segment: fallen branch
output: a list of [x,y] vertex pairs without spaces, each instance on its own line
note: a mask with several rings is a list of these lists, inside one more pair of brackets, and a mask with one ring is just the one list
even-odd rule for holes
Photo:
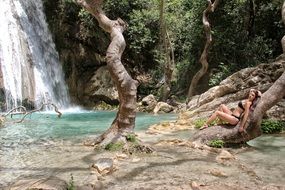
[[[10,111],[3,115],[1,116],[4,117],[8,117],[6,116],[11,115],[11,119],[13,115],[26,114],[27,112],[26,108],[24,106],[20,106],[15,108],[14,108],[10,110]],[[23,109],[23,111],[21,112],[13,112],[16,110],[20,110],[18,109]]]
[[62,114],[58,109],[56,105],[52,103],[43,103],[40,108],[30,111],[25,113],[21,120],[14,122],[16,123],[20,123],[24,120],[27,115],[28,117],[28,115],[38,111],[41,111],[44,107],[45,106],[50,105],[54,107],[56,113],[57,111],[58,115],[58,118],[60,118]]

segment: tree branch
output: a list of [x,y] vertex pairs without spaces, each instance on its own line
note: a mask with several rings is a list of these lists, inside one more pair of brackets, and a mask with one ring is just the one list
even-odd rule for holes
[[41,111],[44,107],[45,106],[50,105],[54,107],[55,111],[56,112],[58,113],[58,117],[60,118],[62,114],[58,109],[56,105],[52,103],[43,103],[40,108],[30,111],[25,113],[23,117],[22,116],[21,120],[14,122],[16,123],[20,123],[24,121],[25,117],[35,112]]

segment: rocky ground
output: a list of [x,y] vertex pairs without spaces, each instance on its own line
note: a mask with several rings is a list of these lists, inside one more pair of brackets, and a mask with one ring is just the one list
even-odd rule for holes
[[139,134],[139,138],[141,138],[155,149],[155,152],[151,154],[133,154],[131,155],[120,152],[108,152],[110,151],[97,152],[90,148],[85,150],[92,152],[83,158],[89,167],[86,168],[87,174],[82,178],[78,179],[75,175],[73,181],[64,179],[60,176],[55,176],[47,178],[22,180],[7,188],[13,190],[33,188],[31,189],[41,189],[45,190],[50,189],[76,189],[98,189],[159,189],[191,189],[195,190],[216,189],[222,190],[235,189],[239,190],[246,189],[274,189],[278,190],[285,189],[285,184],[283,180],[278,183],[272,183],[265,180],[263,176],[259,176],[252,165],[239,159],[239,154],[249,148],[227,149],[217,149],[206,146],[193,143],[187,139],[187,135],[188,131],[182,133],[158,135],[152,135],[143,133]]

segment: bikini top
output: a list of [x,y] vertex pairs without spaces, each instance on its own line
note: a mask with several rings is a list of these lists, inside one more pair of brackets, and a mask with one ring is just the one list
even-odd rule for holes
[[239,106],[242,110],[246,110],[245,109],[241,101],[238,103],[238,108]]

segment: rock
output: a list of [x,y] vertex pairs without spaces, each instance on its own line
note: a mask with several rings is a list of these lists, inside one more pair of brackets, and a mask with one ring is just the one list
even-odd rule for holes
[[219,177],[228,177],[226,173],[218,169],[214,168],[215,169],[212,169],[208,172],[214,176]]
[[128,158],[128,155],[126,154],[116,154],[116,158],[119,160],[123,160]]
[[91,167],[96,169],[100,174],[105,175],[103,174],[108,174],[112,172],[114,168],[114,164],[113,159],[107,158],[101,158],[97,160],[96,160],[94,164]]
[[68,188],[68,184],[64,181],[56,177],[48,177],[50,178],[38,179],[20,180],[10,187],[9,190],[19,190],[19,189],[23,190],[27,189],[40,190],[65,190]]
[[143,98],[138,107],[139,110],[148,112],[152,112],[156,105],[157,105],[157,101],[154,96],[154,95],[151,94]]
[[197,183],[198,182],[193,181],[191,184],[191,186],[192,190],[200,190],[199,186],[200,187]]
[[216,157],[216,161],[219,163],[224,163],[226,161],[230,160],[234,160],[235,158],[232,154],[225,150],[222,150],[218,156]]
[[131,162],[135,163],[140,161],[142,159],[138,158],[133,158]]
[[[185,121],[185,116],[188,115],[186,119],[190,117],[193,122],[197,119],[205,118],[209,117],[218,106],[222,104],[226,104],[230,108],[236,107],[238,102],[247,98],[248,93],[251,88],[254,88],[264,92],[269,89],[272,85],[281,75],[284,71],[285,67],[285,63],[284,58],[281,59],[269,64],[261,64],[255,67],[250,68],[246,68],[239,71],[228,77],[224,80],[217,86],[211,88],[207,91],[201,95],[193,96],[190,100],[187,105],[187,113],[182,117]],[[274,107],[267,111],[269,118],[276,118],[282,120],[285,116],[285,109],[284,104],[285,100],[284,99]]]
[[96,181],[95,183],[89,184],[84,185],[76,188],[76,190],[99,190],[103,189],[103,183],[100,181]]
[[174,110],[174,107],[164,102],[158,102],[153,111],[155,115],[156,114],[159,112],[168,113],[169,113]]
[[113,82],[110,74],[107,68],[107,66],[102,66],[95,72],[92,78],[89,83],[90,83],[87,87],[84,92],[89,98],[92,97],[91,99],[97,102],[103,101],[107,103],[111,103],[116,104],[119,102],[118,92]]

